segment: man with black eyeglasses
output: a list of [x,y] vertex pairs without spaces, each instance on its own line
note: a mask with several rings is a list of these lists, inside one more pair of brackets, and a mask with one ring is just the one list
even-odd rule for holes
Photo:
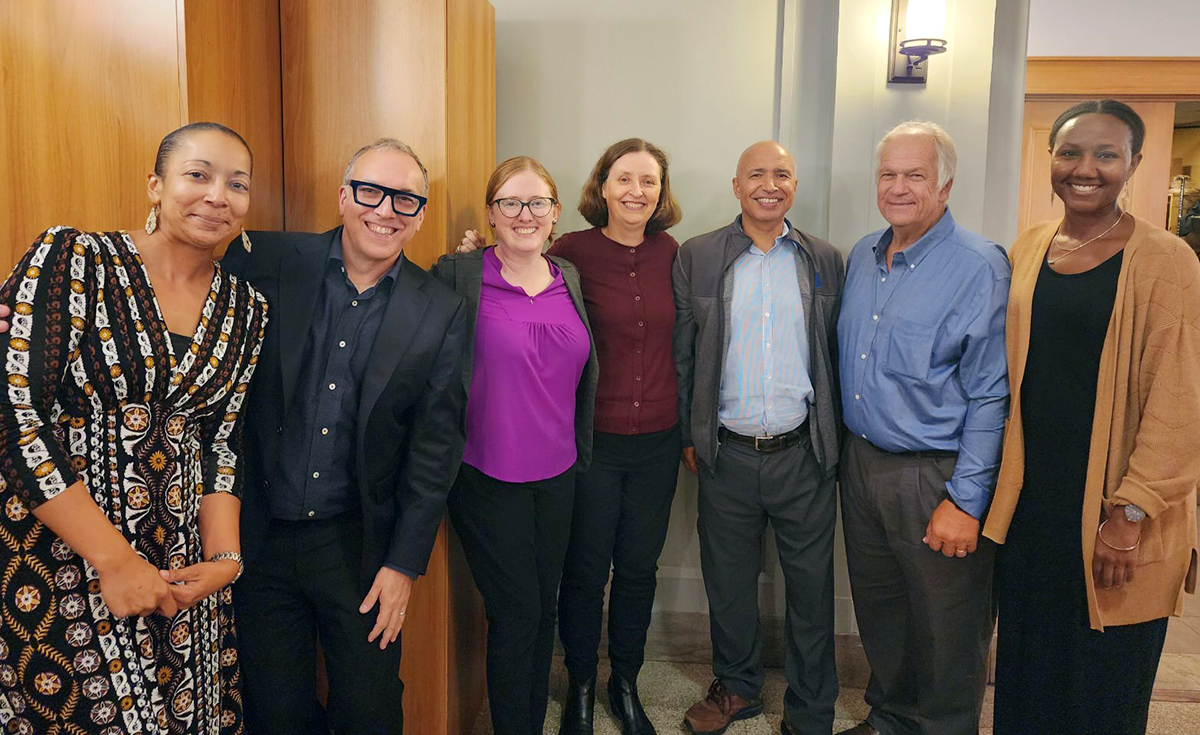
[[[423,224],[429,175],[411,148],[395,139],[382,139],[357,151],[348,164],[338,196],[342,225],[326,233],[250,232],[250,249],[235,241],[222,261],[223,268],[247,279],[268,297],[270,321],[246,412],[247,471],[241,521],[246,573],[235,588],[248,733],[402,733],[400,635],[414,579],[424,572],[462,451],[465,397],[460,366],[466,332],[464,300],[404,257],[403,250]],[[328,712],[318,704],[315,649],[320,642],[329,682]]]

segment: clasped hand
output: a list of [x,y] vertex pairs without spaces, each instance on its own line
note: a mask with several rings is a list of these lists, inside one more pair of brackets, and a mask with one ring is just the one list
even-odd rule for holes
[[181,609],[186,609],[230,583],[237,572],[238,566],[234,561],[203,562],[175,570],[159,570],[138,555],[132,553],[110,567],[97,569],[103,598],[111,614],[115,617],[144,616],[157,612],[171,618]]

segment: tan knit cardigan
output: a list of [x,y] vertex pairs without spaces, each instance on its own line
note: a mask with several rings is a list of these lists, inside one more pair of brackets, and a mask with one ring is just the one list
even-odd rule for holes
[[[1082,548],[1091,628],[1142,622],[1182,612],[1182,591],[1195,592],[1197,559],[1196,492],[1200,474],[1200,264],[1185,242],[1148,222],[1135,217],[1135,229],[1125,249],[1112,315],[1102,350],[1082,513]],[[1020,235],[1010,252],[1013,271],[1007,314],[1007,349],[1011,401],[996,492],[984,526],[984,535],[1003,544],[1024,482],[1024,452],[1020,396],[1029,343],[1031,305],[1038,274],[1059,222],[1036,225]],[[1096,589],[1090,572],[1102,507],[1107,511],[1116,503],[1134,503],[1146,511],[1133,581],[1118,589]]]

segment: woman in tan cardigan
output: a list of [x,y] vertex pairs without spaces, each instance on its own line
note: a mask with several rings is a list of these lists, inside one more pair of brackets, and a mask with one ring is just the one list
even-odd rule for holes
[[1117,200],[1140,161],[1144,127],[1138,115],[1123,103],[1106,100],[1079,104],[1062,113],[1050,132],[1052,186],[1066,207],[1063,220],[1033,227],[1018,238],[1010,253],[1013,269],[1007,324],[1011,409],[999,479],[983,534],[1003,545],[997,560],[999,635],[994,732],[998,735],[1038,732],[1087,735],[1144,733],[1151,691],[1165,636],[1167,616],[1181,611],[1183,590],[1194,587],[1196,560],[1196,488],[1200,472],[1200,450],[1195,439],[1200,407],[1200,265],[1187,245],[1161,228],[1122,211]]

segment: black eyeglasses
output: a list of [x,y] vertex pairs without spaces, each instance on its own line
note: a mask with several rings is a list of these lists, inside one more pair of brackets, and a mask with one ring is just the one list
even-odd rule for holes
[[360,205],[372,208],[378,207],[386,197],[390,197],[393,211],[397,214],[408,217],[415,217],[428,202],[427,198],[411,192],[394,189],[374,183],[354,180],[348,182],[352,190],[354,201]]
[[532,215],[539,218],[544,217],[552,210],[553,206],[557,203],[555,199],[548,197],[536,197],[527,202],[514,198],[498,198],[492,202],[506,218],[513,219],[519,217],[523,208],[528,207]]

